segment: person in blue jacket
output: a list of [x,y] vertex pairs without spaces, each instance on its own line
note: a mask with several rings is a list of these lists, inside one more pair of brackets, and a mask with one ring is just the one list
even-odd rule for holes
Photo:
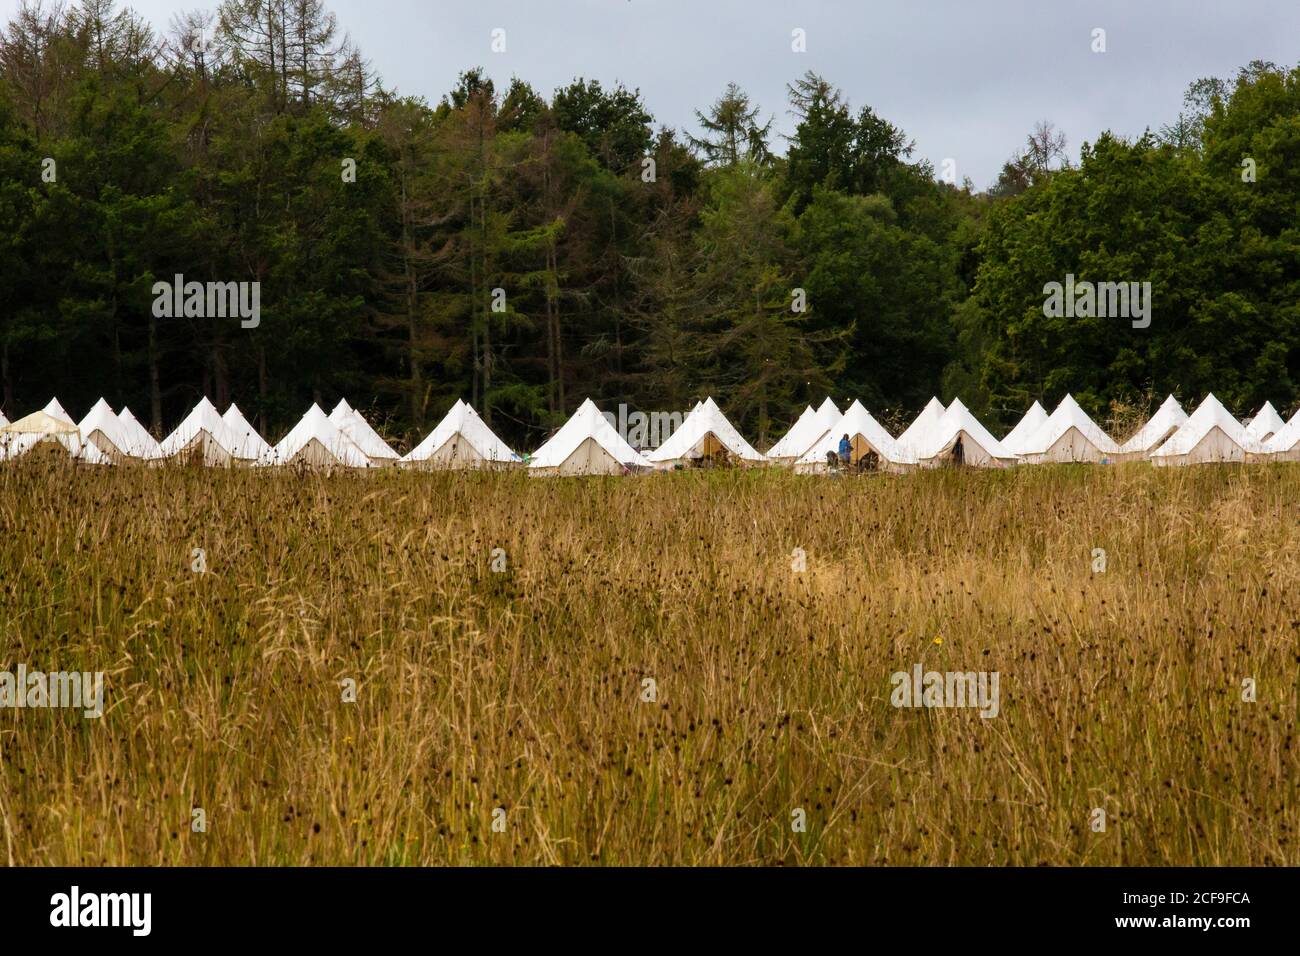
[[839,444],[839,456],[844,464],[851,464],[852,446],[848,434],[844,434]]

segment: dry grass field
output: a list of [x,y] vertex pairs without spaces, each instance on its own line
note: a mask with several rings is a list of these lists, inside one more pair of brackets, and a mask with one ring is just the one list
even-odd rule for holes
[[[0,709],[0,862],[23,865],[862,864],[1300,864],[1296,677],[1300,672],[1300,467],[1029,467],[1007,472],[815,479],[775,472],[681,473],[637,479],[531,479],[522,475],[300,475],[190,469],[86,469],[36,462],[0,468],[0,668],[105,671],[105,715],[96,721],[72,710]],[[891,673],[925,669],[999,672],[1000,713],[891,707]],[[1093,548],[1106,550],[1106,571],[1093,573]],[[207,832],[192,830],[193,808],[203,808]],[[506,571],[492,571],[494,548],[505,550]],[[794,549],[805,549],[806,572],[792,570]],[[1256,681],[1256,701],[1243,701],[1244,679]],[[205,573],[194,572],[194,548],[204,549]]]

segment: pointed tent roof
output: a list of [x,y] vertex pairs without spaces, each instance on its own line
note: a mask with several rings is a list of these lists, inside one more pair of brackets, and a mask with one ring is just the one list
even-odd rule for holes
[[816,411],[817,420],[825,427],[831,427],[843,414],[828,395]]
[[234,457],[239,438],[222,419],[205,395],[185,419],[160,445],[160,453],[162,457],[172,457],[184,451],[201,434],[206,433],[222,450]]
[[314,442],[332,461],[327,463],[356,468],[370,467],[371,461],[349,436],[342,431],[314,402],[299,423],[274,447],[271,460],[275,463],[287,464],[292,462],[307,449],[310,455]]
[[1022,418],[1002,440],[1002,444],[1010,451],[1018,455],[1024,453],[1025,443],[1048,421],[1049,415],[1036,399]]
[[712,434],[723,447],[742,460],[752,462],[761,462],[767,460],[751,446],[727,419],[713,399],[709,397],[692,411],[678,429],[656,449],[646,454],[651,462],[664,463],[699,457],[701,447],[706,437]]
[[1145,453],[1155,448],[1189,418],[1173,395],[1169,395],[1154,415],[1130,438],[1120,446],[1119,453],[1125,455]]
[[397,461],[400,457],[370,425],[362,415],[350,406],[346,399],[341,399],[328,418],[340,429],[373,461]]
[[1246,427],[1246,434],[1254,440],[1263,442],[1284,427],[1285,423],[1272,404],[1267,401]]
[[901,465],[916,464],[916,458],[893,438],[874,418],[859,401],[855,400],[844,414],[829,428],[825,430],[817,440],[798,461],[798,465],[825,465],[828,452],[837,452],[842,435],[848,434],[851,438],[860,435],[869,443],[886,462]]
[[934,459],[941,454],[953,443],[960,432],[965,432],[969,438],[979,445],[989,457],[1003,463],[1010,464],[1017,461],[1017,457],[990,434],[987,430],[969,411],[959,399],[955,399],[929,431],[927,443],[916,456],[922,460]]
[[2,427],[9,424],[9,421],[2,411],[0,411],[0,427]]
[[65,410],[56,397],[53,397],[43,410],[46,414],[70,424],[76,424],[70,415]]
[[1091,419],[1072,396],[1067,394],[1044,424],[1025,441],[1025,448],[1019,454],[1032,455],[1044,455],[1072,428],[1076,430],[1100,453],[1113,455],[1119,452],[1119,445]]
[[148,459],[161,457],[160,445],[146,429],[138,421],[128,407],[124,407],[121,413],[117,417],[133,448],[129,453],[136,457]]
[[602,414],[591,399],[586,399],[574,414],[555,434],[534,453],[529,462],[529,467],[535,469],[558,468],[588,439],[592,439],[609,455],[624,466],[648,468],[652,463],[629,445]]
[[1263,444],[1250,437],[1239,421],[1210,393],[1187,420],[1157,449],[1150,453],[1152,461],[1163,462],[1191,453],[1212,430],[1217,428],[1233,443],[1246,453],[1266,453]]
[[521,462],[521,458],[496,436],[472,407],[459,398],[446,415],[424,440],[401,460],[405,462],[417,462],[430,460],[449,441],[457,436],[469,444],[480,459],[489,462]]
[[248,421],[236,404],[232,403],[221,419],[227,425],[236,437],[237,444],[233,452],[237,458],[253,461],[264,461],[270,459],[273,449]]
[[1284,426],[1276,431],[1264,444],[1264,451],[1269,454],[1275,454],[1293,451],[1300,447],[1300,411],[1298,411]]
[[910,453],[919,457],[919,452],[929,446],[931,433],[945,412],[945,407],[936,397],[932,397],[915,420],[898,437],[897,442]]
[[807,406],[785,435],[768,450],[767,457],[771,459],[785,459],[797,457],[803,453],[819,435],[824,427],[818,420],[816,412],[811,406]]
[[98,432],[118,452],[125,456],[135,456],[134,442],[130,434],[124,427],[105,399],[101,398],[92,408],[78,426],[84,440],[90,441],[92,435]]

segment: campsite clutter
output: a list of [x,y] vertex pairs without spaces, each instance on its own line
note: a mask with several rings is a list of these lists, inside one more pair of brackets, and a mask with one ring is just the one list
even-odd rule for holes
[[1219,462],[1300,461],[1300,412],[1286,422],[1269,402],[1248,422],[1240,422],[1210,393],[1189,416],[1171,395],[1130,439],[1117,443],[1068,394],[1050,414],[1036,401],[1002,440],[996,439],[958,399],[946,407],[935,397],[896,438],[856,399],[842,412],[829,397],[816,409],[808,405],[783,437],[764,455],[747,442],[711,397],[697,404],[677,429],[654,450],[634,449],[589,398],[532,456],[522,456],[500,439],[469,404],[459,400],[426,438],[403,457],[344,399],[328,415],[315,404],[275,446],[265,441],[234,403],[222,415],[205,397],[162,442],[151,436],[127,407],[117,414],[102,397],[77,424],[58,401],[11,423],[0,413],[0,463],[38,452],[62,456],[92,465],[178,461],[224,467],[297,467],[315,470],[393,468],[439,470],[526,468],[532,475],[618,475],[705,466],[784,466],[805,474],[875,471],[895,473],[946,466],[1001,468],[1022,464],[1148,460],[1159,467]]

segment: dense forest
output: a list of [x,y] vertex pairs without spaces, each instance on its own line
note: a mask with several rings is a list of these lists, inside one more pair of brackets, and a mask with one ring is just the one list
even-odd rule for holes
[[[1068,391],[1100,419],[1173,393],[1192,401],[1210,390],[1243,414],[1269,399],[1285,411],[1300,402],[1300,72],[1254,61],[1229,80],[1191,78],[1182,113],[1134,140],[1103,133],[1071,163],[1063,137],[1046,120],[1028,133],[988,191],[946,181],[915,155],[906,131],[813,73],[791,79],[787,104],[757,104],[733,84],[700,108],[692,130],[657,125],[640,91],[581,78],[547,94],[518,77],[502,90],[471,66],[436,105],[391,91],[320,0],[230,0],[157,29],[113,0],[83,0],[64,6],[27,0],[0,38],[0,402],[10,418],[43,405],[53,392],[77,415],[102,394],[163,432],[205,393],[220,407],[233,400],[276,437],[314,400],[327,406],[344,395],[393,436],[415,437],[461,396],[507,439],[533,447],[586,397],[645,410],[683,410],[710,393],[761,448],[810,401],[858,398],[887,422],[915,412],[931,394],[961,398],[993,427],[1010,424],[1035,397],[1050,405]],[[1150,281],[1154,308],[1148,329],[1117,318],[1046,317],[1043,285],[1070,275],[1081,281]],[[153,286],[178,274],[189,280],[261,283],[260,324],[245,329],[236,318],[156,317]],[[791,136],[773,135],[773,109],[791,111]]]

